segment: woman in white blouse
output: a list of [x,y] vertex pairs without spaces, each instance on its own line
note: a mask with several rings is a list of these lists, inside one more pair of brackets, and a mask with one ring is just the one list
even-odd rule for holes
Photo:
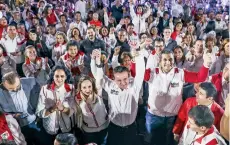
[[40,96],[38,102],[36,113],[38,117],[42,118],[43,126],[46,131],[51,137],[50,137],[53,143],[55,137],[58,133],[69,132],[71,131],[73,123],[72,123],[70,118],[74,112],[75,110],[74,92],[74,88],[73,85],[69,84],[71,76],[69,70],[62,66],[56,65],[58,66],[55,66],[50,74],[50,78],[48,81],[47,85],[43,86],[40,92]]
[[81,127],[84,133],[84,138],[85,144],[94,142],[95,143],[99,145],[104,145],[106,144],[107,136],[107,128],[109,124],[109,121],[107,113],[105,106],[103,102],[103,98],[102,97],[98,95],[98,91],[96,87],[94,79],[93,79],[88,76],[84,76],[82,77],[81,77],[78,83],[77,95],[76,95],[75,99],[78,105],[81,110],[83,118],[82,121],[82,125]]

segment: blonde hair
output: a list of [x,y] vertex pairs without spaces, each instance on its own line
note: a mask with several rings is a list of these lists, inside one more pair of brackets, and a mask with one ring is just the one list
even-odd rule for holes
[[57,40],[57,36],[62,36],[64,40],[64,42],[66,42],[67,44],[68,40],[66,34],[63,32],[58,31],[55,36],[56,41],[56,45],[58,43]]

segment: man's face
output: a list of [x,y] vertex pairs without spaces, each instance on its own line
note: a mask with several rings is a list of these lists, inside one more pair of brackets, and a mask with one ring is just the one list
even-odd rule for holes
[[172,31],[169,29],[165,29],[163,33],[165,39],[169,39],[171,36]]
[[161,52],[164,48],[164,43],[161,41],[156,41],[155,44],[155,49],[157,54],[160,54]]
[[118,39],[122,42],[124,42],[126,39],[126,32],[120,31],[118,34]]
[[21,18],[21,16],[19,12],[15,12],[13,16],[14,20],[20,20]]
[[9,84],[8,81],[3,82],[4,87],[9,91],[16,92],[21,89],[21,85],[19,77],[18,79],[17,77],[14,84]]
[[209,17],[212,21],[215,17],[215,16],[214,12],[211,12],[209,15]]
[[200,127],[196,125],[194,119],[193,120],[190,116],[188,119],[188,123],[192,131],[197,132],[201,132],[201,131]]
[[174,58],[173,54],[162,54],[160,62],[160,64],[162,71],[167,73],[168,72],[173,68],[174,62]]
[[125,24],[129,24],[131,21],[129,18],[125,18]]
[[95,38],[95,33],[93,29],[88,29],[87,32],[87,36],[89,39],[89,40],[93,41]]
[[224,52],[226,56],[229,56],[230,54],[230,47],[229,49],[230,45],[230,42],[226,43],[228,44],[225,44],[224,48]]
[[168,20],[169,19],[169,15],[167,14],[164,15],[164,20]]
[[68,50],[68,54],[72,57],[75,57],[77,55],[78,51],[77,46],[70,46]]
[[129,76],[128,72],[123,72],[121,73],[115,73],[114,76],[114,80],[116,84],[117,84],[119,88],[123,90],[123,89],[127,89],[129,82]]
[[76,20],[79,21],[81,20],[81,14],[77,13],[75,16]]
[[32,20],[32,24],[34,25],[38,25],[39,23],[38,19],[34,18]]
[[17,33],[16,28],[15,26],[9,26],[7,29],[7,31],[8,35],[12,36],[16,36]]
[[56,28],[54,27],[48,27],[48,33],[52,35],[55,35],[56,31]]
[[221,14],[217,14],[216,17],[216,21],[221,21],[222,15]]
[[66,22],[66,17],[65,16],[61,16],[60,21],[62,22]]
[[200,87],[199,88],[197,93],[196,91],[196,101],[197,101],[199,105],[206,105],[211,103],[210,100],[211,97],[207,97],[206,91],[204,90]]

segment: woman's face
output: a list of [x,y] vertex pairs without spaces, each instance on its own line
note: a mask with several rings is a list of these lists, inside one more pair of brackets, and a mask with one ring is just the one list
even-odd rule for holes
[[206,43],[208,49],[212,49],[213,48],[215,44],[214,45],[214,41],[207,41],[207,45]]
[[81,85],[81,93],[86,96],[88,96],[92,94],[93,92],[93,88],[92,83],[88,80],[86,80],[82,82]]
[[0,20],[0,25],[5,26],[7,25],[7,21],[5,17],[2,17]]
[[131,58],[128,56],[126,56],[123,60],[123,66],[128,67],[126,68],[130,69],[131,62]]
[[108,30],[106,28],[102,28],[102,34],[103,36],[107,36],[108,34]]
[[37,56],[35,48],[31,48],[26,50],[26,56],[30,59],[28,60],[34,61],[35,60]]
[[183,53],[181,49],[180,48],[176,48],[174,51],[174,56],[176,60],[181,60],[183,56]]
[[153,21],[153,16],[149,16],[149,23],[152,23]]
[[68,54],[72,57],[75,57],[77,55],[78,51],[78,50],[77,46],[70,46],[68,50]]
[[35,33],[31,33],[30,31],[29,36],[29,37],[32,41],[36,41],[37,39],[37,34]]
[[73,29],[72,33],[74,37],[75,36],[79,36],[80,33],[78,29]]
[[225,43],[224,49],[225,55],[228,56],[229,56],[230,52],[229,50],[230,44],[230,43],[229,41],[226,45]]
[[157,28],[152,28],[151,31],[152,34],[155,35],[159,32],[158,31]]
[[48,8],[48,14],[51,14],[52,12],[52,8]]
[[65,71],[61,69],[57,69],[54,73],[54,82],[57,87],[60,87],[65,83],[66,77]]
[[188,26],[188,32],[192,33],[194,29],[193,25],[189,25],[191,26]]
[[181,31],[182,27],[182,24],[178,24],[176,27],[177,32],[178,31]]
[[60,44],[64,43],[64,39],[62,35],[57,35],[56,39],[59,44]]
[[142,13],[142,7],[138,7],[137,10],[138,13]]

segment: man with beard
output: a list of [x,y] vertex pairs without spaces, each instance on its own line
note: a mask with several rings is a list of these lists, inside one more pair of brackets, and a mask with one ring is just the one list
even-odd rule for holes
[[27,144],[42,145],[46,144],[46,133],[45,133],[37,126],[35,111],[37,106],[37,102],[39,95],[40,89],[39,85],[36,81],[35,78],[22,78],[21,80],[17,74],[13,72],[8,72],[10,73],[5,74],[2,79],[2,83],[0,86],[0,111],[6,113],[11,114],[18,122],[22,132],[25,137]]
[[85,55],[84,62],[85,68],[90,68],[90,63],[91,59],[90,55],[91,55],[93,50],[96,49],[100,49],[104,51],[105,51],[105,45],[104,41],[103,41],[100,39],[96,38],[96,36],[95,29],[92,27],[88,27],[87,30],[87,38],[85,40],[84,39],[80,45],[80,51],[82,51]]
[[216,14],[215,27],[216,31],[220,31],[225,30],[227,29],[227,25],[226,25],[225,21],[222,20],[222,14],[223,13],[219,12]]

